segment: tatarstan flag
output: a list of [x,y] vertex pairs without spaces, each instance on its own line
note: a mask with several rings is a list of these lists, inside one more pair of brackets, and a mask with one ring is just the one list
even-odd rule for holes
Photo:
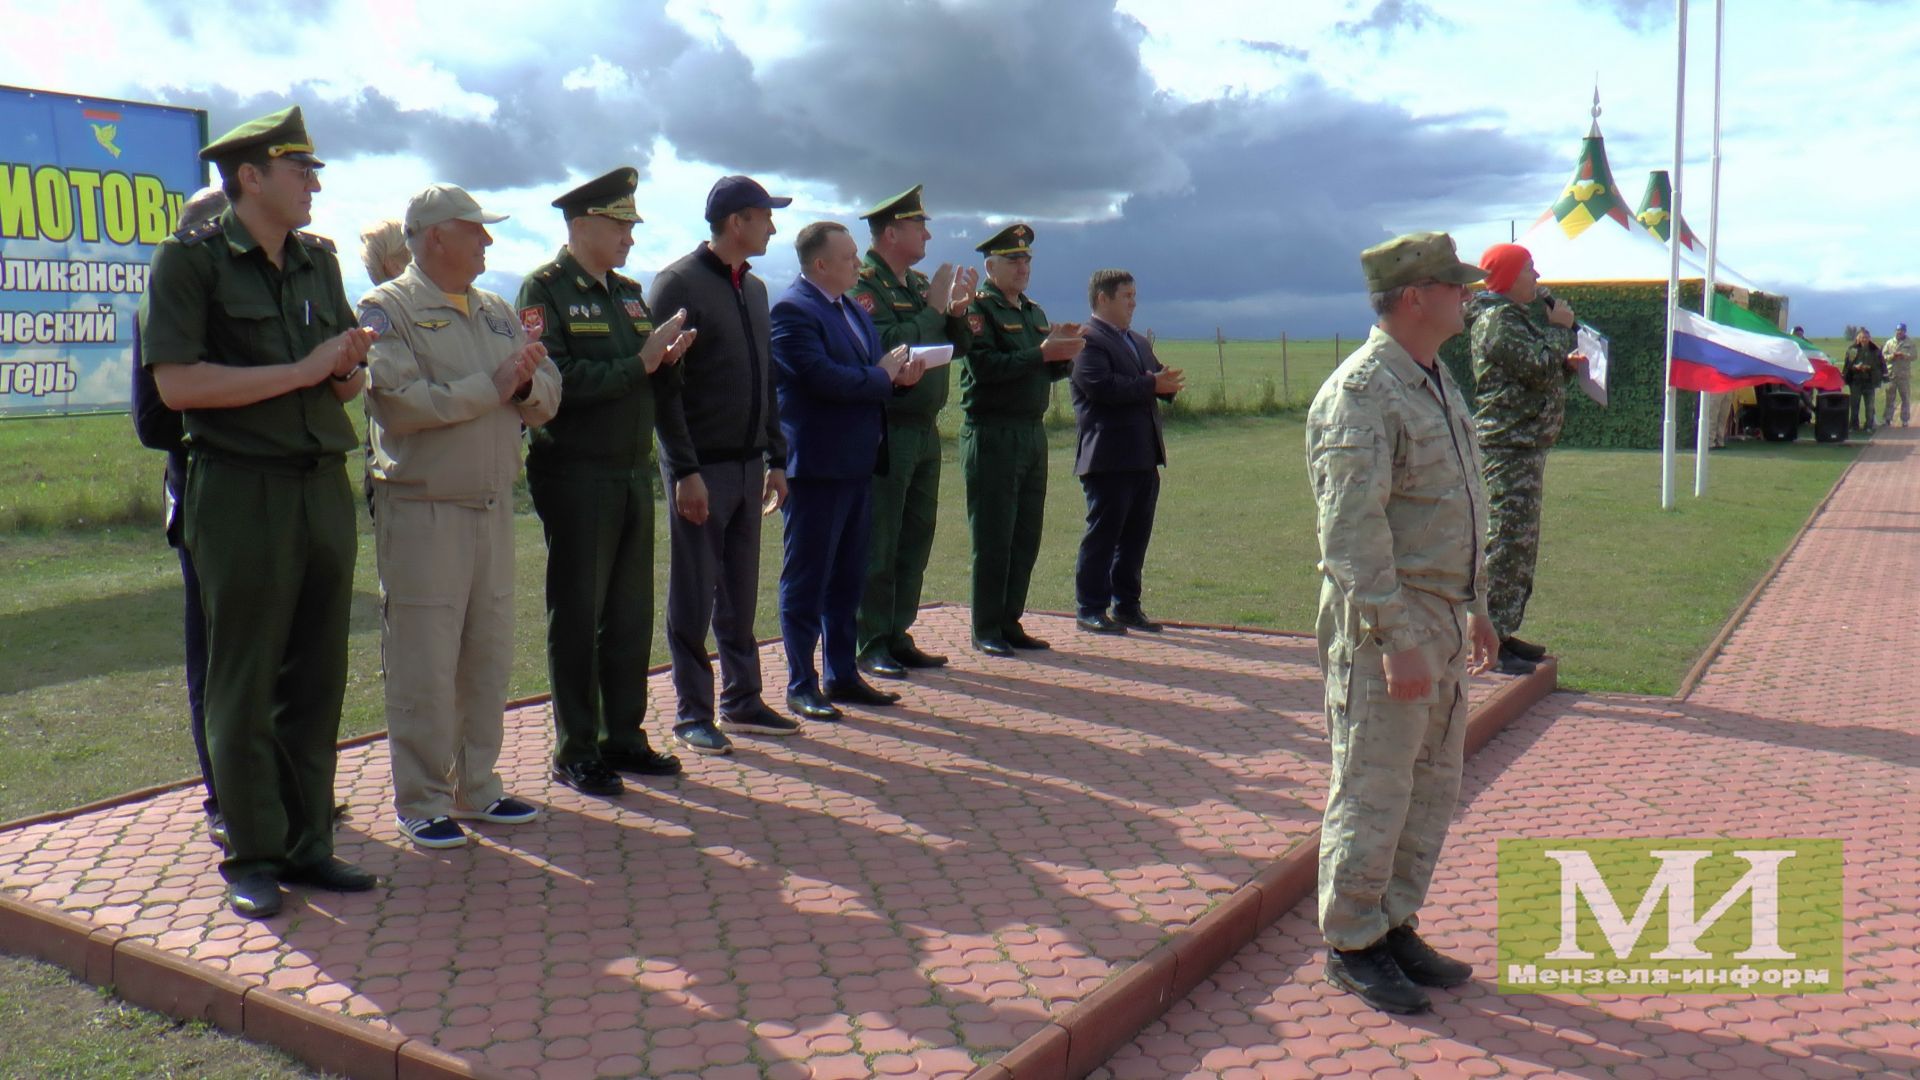
[[1630,228],[1627,207],[1612,176],[1596,121],[1585,140],[1575,174],[1560,198],[1543,216],[1551,216],[1570,239],[1576,237],[1602,218],[1611,218],[1623,228]]
[[1770,321],[1735,303],[1726,296],[1716,293],[1712,305],[1712,320],[1736,328],[1772,336],[1786,338],[1794,342],[1811,367],[1814,375],[1806,384],[1823,391],[1838,391],[1844,388],[1843,378],[1839,370],[1821,350],[1805,339],[1789,334]]
[[[1671,233],[1671,188],[1668,170],[1652,170],[1635,219],[1662,241],[1669,241]],[[1682,217],[1681,226],[1682,245],[1690,251],[1700,251],[1704,246]]]

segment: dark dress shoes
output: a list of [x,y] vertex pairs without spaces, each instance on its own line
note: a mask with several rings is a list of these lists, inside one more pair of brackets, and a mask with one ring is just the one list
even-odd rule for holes
[[786,699],[789,709],[804,719],[820,721],[833,721],[841,719],[841,713],[817,688],[788,692]]
[[924,652],[910,641],[905,647],[892,649],[892,655],[899,663],[910,669],[927,669],[945,666],[948,662],[948,656]]
[[1128,629],[1103,612],[1090,615],[1081,615],[1076,618],[1076,625],[1080,630],[1090,633],[1112,635],[1125,635]]
[[1494,669],[1497,674],[1519,676],[1530,675],[1535,671],[1536,665],[1506,648],[1501,648]]
[[885,679],[904,679],[908,677],[907,668],[892,656],[886,653],[876,653],[860,658],[857,662],[858,669],[865,674]]
[[228,829],[224,816],[217,811],[207,815],[208,835],[211,842],[223,851],[227,850],[229,846],[229,838]]
[[1028,634],[1022,628],[1018,628],[1005,635],[1006,642],[1016,649],[1033,650],[1046,650],[1051,647],[1045,640],[1034,637]]
[[376,876],[336,857],[308,866],[289,869],[281,875],[281,882],[337,892],[361,892],[373,890],[379,884]]
[[830,683],[825,686],[825,694],[829,701],[837,703],[877,707],[891,706],[899,701],[901,695],[881,691],[857,677],[849,683]]
[[1164,630],[1163,624],[1148,619],[1142,610],[1136,608],[1129,610],[1114,609],[1113,621],[1128,629],[1151,633],[1158,633]]
[[1001,638],[981,637],[974,637],[972,642],[975,649],[984,654],[995,657],[1006,658],[1014,656],[1014,649],[1009,642]]
[[1431,1006],[1431,1000],[1421,988],[1413,983],[1399,966],[1384,939],[1364,949],[1354,950],[1329,949],[1325,970],[1326,978],[1332,985],[1355,995],[1375,1009],[1389,1013],[1410,1014],[1426,1012]]
[[678,774],[683,770],[679,758],[644,747],[637,750],[618,750],[602,749],[600,759],[603,764],[616,772],[655,776],[669,776]]
[[1470,964],[1443,955],[1424,942],[1411,927],[1401,926],[1389,931],[1383,940],[1395,961],[1409,980],[1421,986],[1447,988],[1461,985],[1472,979],[1473,970]]
[[568,764],[556,763],[552,766],[551,776],[554,781],[587,795],[610,797],[622,795],[626,788],[619,775],[598,759]]
[[234,912],[246,918],[266,918],[280,913],[283,903],[283,895],[275,878],[269,873],[248,874],[227,884],[226,894],[229,905]]
[[1501,642],[1503,650],[1510,652],[1524,660],[1536,663],[1544,658],[1548,652],[1547,647],[1525,641],[1516,637],[1508,637]]

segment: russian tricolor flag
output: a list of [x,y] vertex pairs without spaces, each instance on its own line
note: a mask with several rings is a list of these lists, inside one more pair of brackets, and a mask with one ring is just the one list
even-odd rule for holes
[[1793,339],[1747,331],[1708,320],[1685,310],[1675,312],[1670,382],[1675,388],[1720,394],[1744,387],[1783,382],[1800,388],[1814,376],[1814,367]]

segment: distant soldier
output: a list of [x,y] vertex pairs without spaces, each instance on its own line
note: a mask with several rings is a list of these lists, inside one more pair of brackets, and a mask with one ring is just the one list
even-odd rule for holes
[[[934,421],[948,399],[951,365],[929,368],[917,384],[892,398],[887,405],[889,467],[874,480],[872,499],[873,526],[868,569],[858,619],[858,654],[861,671],[885,678],[906,678],[908,668],[934,668],[945,664],[948,658],[918,649],[909,631],[915,620],[935,531],[942,445]],[[930,233],[919,185],[870,209],[864,216],[873,237],[851,296],[872,318],[884,351],[899,346],[952,345],[956,357],[965,354],[972,339],[965,315],[979,280],[978,270],[941,264],[931,278],[911,267],[925,257]]]
[[357,538],[345,456],[359,444],[344,404],[361,392],[371,334],[356,325],[332,242],[297,230],[309,222],[319,167],[298,106],[243,124],[200,151],[218,167],[231,207],[218,217],[163,241],[155,255],[141,350],[165,404],[183,412],[189,450],[184,537],[201,583],[209,645],[206,704],[209,751],[229,843],[221,868],[231,909],[245,917],[267,917],[282,909],[281,882],[339,891],[371,890],[376,878],[333,857],[334,784]]
[[1857,331],[1854,343],[1849,346],[1845,354],[1843,372],[1850,397],[1850,427],[1852,431],[1872,432],[1875,428],[1873,397],[1875,388],[1886,379],[1887,366],[1880,347],[1874,342],[1868,329],[1862,327]]
[[1325,971],[1330,982],[1384,1011],[1414,1014],[1431,1006],[1422,986],[1454,986],[1471,978],[1471,966],[1437,953],[1414,930],[1458,798],[1468,707],[1467,671],[1483,671],[1500,647],[1486,612],[1480,526],[1486,511],[1473,429],[1463,397],[1436,356],[1442,344],[1462,331],[1464,286],[1482,278],[1481,270],[1458,259],[1452,239],[1443,233],[1416,233],[1368,249],[1360,256],[1378,326],[1323,384],[1310,407],[1306,435],[1308,470],[1317,505],[1322,574],[1318,630],[1332,762],[1319,854],[1318,917],[1329,950]]
[[992,657],[1011,657],[1016,649],[1047,649],[1048,643],[1026,633],[1021,621],[1043,530],[1047,473],[1047,447],[1043,419],[1050,402],[1051,383],[1068,378],[1072,361],[1084,346],[1084,329],[1078,324],[1050,324],[1044,311],[1024,293],[1031,279],[1033,229],[1017,222],[976,246],[986,257],[987,284],[968,310],[972,344],[962,364],[961,385],[964,419],[959,442],[972,544],[972,636],[974,648]]
[[1916,352],[1914,340],[1908,337],[1906,323],[1899,323],[1893,336],[1882,347],[1883,359],[1887,367],[1887,386],[1882,425],[1892,424],[1896,394],[1900,402],[1900,427],[1908,427],[1911,417],[1910,394],[1912,365]]
[[1474,416],[1479,443],[1484,455],[1484,481],[1492,515],[1487,525],[1487,604],[1502,644],[1496,670],[1504,674],[1528,674],[1547,648],[1516,638],[1534,585],[1547,454],[1558,438],[1564,421],[1568,385],[1587,358],[1576,351],[1575,315],[1569,304],[1547,301],[1547,325],[1541,325],[1528,308],[1542,293],[1530,253],[1518,244],[1495,244],[1481,258],[1488,288],[1468,301],[1466,313],[1476,384]]

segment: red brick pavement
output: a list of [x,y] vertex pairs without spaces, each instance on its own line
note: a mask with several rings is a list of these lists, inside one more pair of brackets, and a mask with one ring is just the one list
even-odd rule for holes
[[[399,837],[390,813],[386,747],[377,742],[343,752],[338,786],[356,811],[339,836],[342,856],[391,877],[391,888],[365,895],[300,894],[281,918],[256,924],[229,914],[191,789],[0,834],[0,893],[50,907],[199,965],[512,1073],[529,1076],[768,1077],[958,1076],[999,1055],[1206,910],[1318,822],[1326,748],[1311,639],[1193,629],[1115,639],[1078,634],[1066,619],[1031,619],[1059,648],[1007,662],[969,652],[964,609],[928,611],[917,636],[954,657],[953,667],[906,684],[900,708],[865,711],[790,740],[740,740],[733,758],[691,757],[680,779],[635,782],[619,803],[583,797],[548,783],[549,715],[542,705],[510,713],[502,768],[510,791],[545,804],[547,815],[529,827],[480,826],[477,843],[448,853],[418,850]],[[669,682],[656,675],[653,731],[673,712]],[[771,645],[761,655],[770,688],[784,685],[781,653]]]
[[[1192,1078],[1564,1076],[1621,1078],[1920,1076],[1920,836],[1920,723],[1912,711],[1920,686],[1912,651],[1920,575],[1920,435],[1884,431],[1858,461],[1686,701],[1558,694],[1535,707],[1468,762],[1463,804],[1422,923],[1435,942],[1475,963],[1478,979],[1458,991],[1438,991],[1433,1014],[1407,1019],[1374,1013],[1320,982],[1321,952],[1310,901],[1295,909],[1093,1075],[1104,1078]],[[1494,992],[1495,846],[1500,837],[1570,836],[1832,836],[1846,841],[1847,975],[1844,992],[1817,996],[1705,995],[1504,995]]]

